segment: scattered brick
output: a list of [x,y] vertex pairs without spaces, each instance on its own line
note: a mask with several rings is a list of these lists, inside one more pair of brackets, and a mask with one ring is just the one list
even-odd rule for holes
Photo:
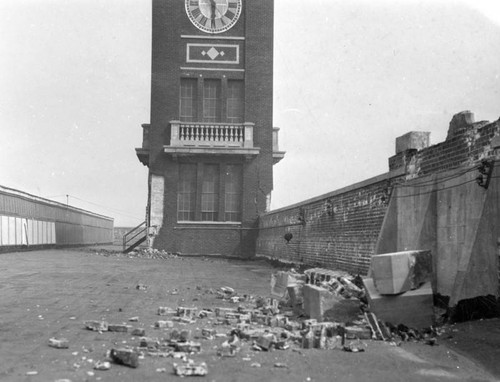
[[186,365],[179,365],[175,363],[173,365],[174,373],[179,376],[202,376],[207,375],[208,371],[207,366],[205,362],[202,362],[197,364],[195,363],[190,363]]
[[96,361],[94,365],[94,369],[103,371],[108,370],[111,368],[110,362],[104,361]]
[[108,331],[108,323],[105,321],[101,321],[92,320],[88,321],[85,321],[84,324],[86,328],[86,329],[96,331],[102,332],[104,331]]
[[113,332],[128,332],[129,326],[121,324],[108,324],[108,331]]
[[189,342],[179,342],[175,344],[176,350],[176,351],[190,353],[196,353],[201,351],[201,344],[197,342],[187,341]]
[[264,350],[270,350],[276,340],[276,338],[274,334],[270,333],[266,333],[258,337],[256,341],[256,345],[257,345]]
[[139,356],[138,352],[132,349],[126,348],[113,349],[110,350],[110,356],[113,362],[134,368],[137,368],[139,365]]
[[161,316],[174,315],[178,312],[177,311],[171,308],[167,307],[159,307],[157,313],[157,314]]
[[169,321],[159,320],[160,321],[156,321],[154,325],[156,329],[157,328],[172,328],[173,326],[173,321]]
[[348,326],[346,327],[345,328],[345,338],[350,339],[371,339],[372,337],[372,333],[370,329],[371,328],[366,327],[354,326]]
[[177,315],[180,317],[192,317],[196,314],[197,308],[195,307],[178,307],[177,310]]
[[144,328],[136,328],[132,330],[131,334],[134,336],[144,336],[146,335],[145,330]]
[[63,338],[58,339],[54,338],[50,338],[49,341],[49,346],[60,349],[65,349],[69,348],[69,343],[67,339]]

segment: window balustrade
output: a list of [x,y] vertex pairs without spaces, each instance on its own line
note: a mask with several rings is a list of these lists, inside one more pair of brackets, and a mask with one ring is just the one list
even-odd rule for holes
[[173,121],[171,123],[171,139],[170,146],[221,147],[228,147],[253,148],[253,123],[243,123],[239,124],[233,123],[200,123]]

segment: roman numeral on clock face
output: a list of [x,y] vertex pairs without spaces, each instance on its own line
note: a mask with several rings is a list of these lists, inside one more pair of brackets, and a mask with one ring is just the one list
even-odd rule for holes
[[192,16],[196,19],[201,16],[201,12],[199,8],[196,8],[191,11]]
[[199,5],[199,1],[197,0],[190,0],[189,5],[192,7],[198,7]]
[[209,21],[208,17],[202,16],[198,19],[197,20],[198,22],[203,25],[206,26],[210,26],[208,25],[207,25],[207,21]]
[[235,17],[235,13],[234,13],[230,10],[228,9],[226,13],[225,14],[226,17],[230,19],[233,19]]

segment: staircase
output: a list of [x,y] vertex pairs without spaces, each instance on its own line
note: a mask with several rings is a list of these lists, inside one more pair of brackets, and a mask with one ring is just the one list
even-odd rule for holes
[[144,221],[125,234],[123,237],[123,252],[128,253],[141,244],[146,241],[147,235],[147,229],[146,222]]

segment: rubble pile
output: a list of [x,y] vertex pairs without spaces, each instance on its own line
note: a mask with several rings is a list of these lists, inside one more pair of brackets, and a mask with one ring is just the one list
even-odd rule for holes
[[162,250],[151,248],[143,248],[136,250],[132,251],[127,254],[128,257],[136,258],[159,259],[170,259],[179,257],[178,254],[171,253],[164,250]]
[[[156,306],[150,311],[160,318],[153,322],[141,322],[140,317],[131,317],[127,323],[110,323],[104,320],[89,320],[84,322],[84,329],[108,336],[108,332],[129,333],[132,339],[108,349],[103,358],[94,362],[94,369],[101,371],[109,370],[114,364],[135,368],[147,357],[171,359],[172,373],[179,376],[203,376],[208,374],[207,355],[223,358],[240,356],[243,360],[252,361],[252,354],[259,352],[282,351],[299,351],[307,349],[339,350],[356,353],[366,351],[369,340],[381,340],[396,345],[403,341],[424,341],[430,345],[435,345],[438,333],[433,329],[418,331],[402,325],[395,326],[381,321],[371,312],[367,311],[364,303],[365,291],[356,284],[360,281],[346,273],[314,268],[300,274],[294,271],[278,272],[273,276],[271,283],[271,298],[238,293],[232,287],[222,286],[216,290],[208,289],[203,292],[220,301],[220,306],[213,307],[181,306]],[[354,320],[347,322],[326,321],[323,316],[326,310],[337,306],[346,300],[358,300],[360,309]],[[67,349],[71,346],[66,339],[51,338],[48,345],[60,349]],[[144,251],[152,256],[163,256],[161,251]],[[146,290],[147,286],[138,284],[136,290]],[[287,368],[287,364],[275,363],[275,367]],[[161,367],[156,372],[167,372],[166,368]],[[251,367],[261,367],[259,363],[253,362]],[[202,291],[202,286],[196,286],[197,291]]]

